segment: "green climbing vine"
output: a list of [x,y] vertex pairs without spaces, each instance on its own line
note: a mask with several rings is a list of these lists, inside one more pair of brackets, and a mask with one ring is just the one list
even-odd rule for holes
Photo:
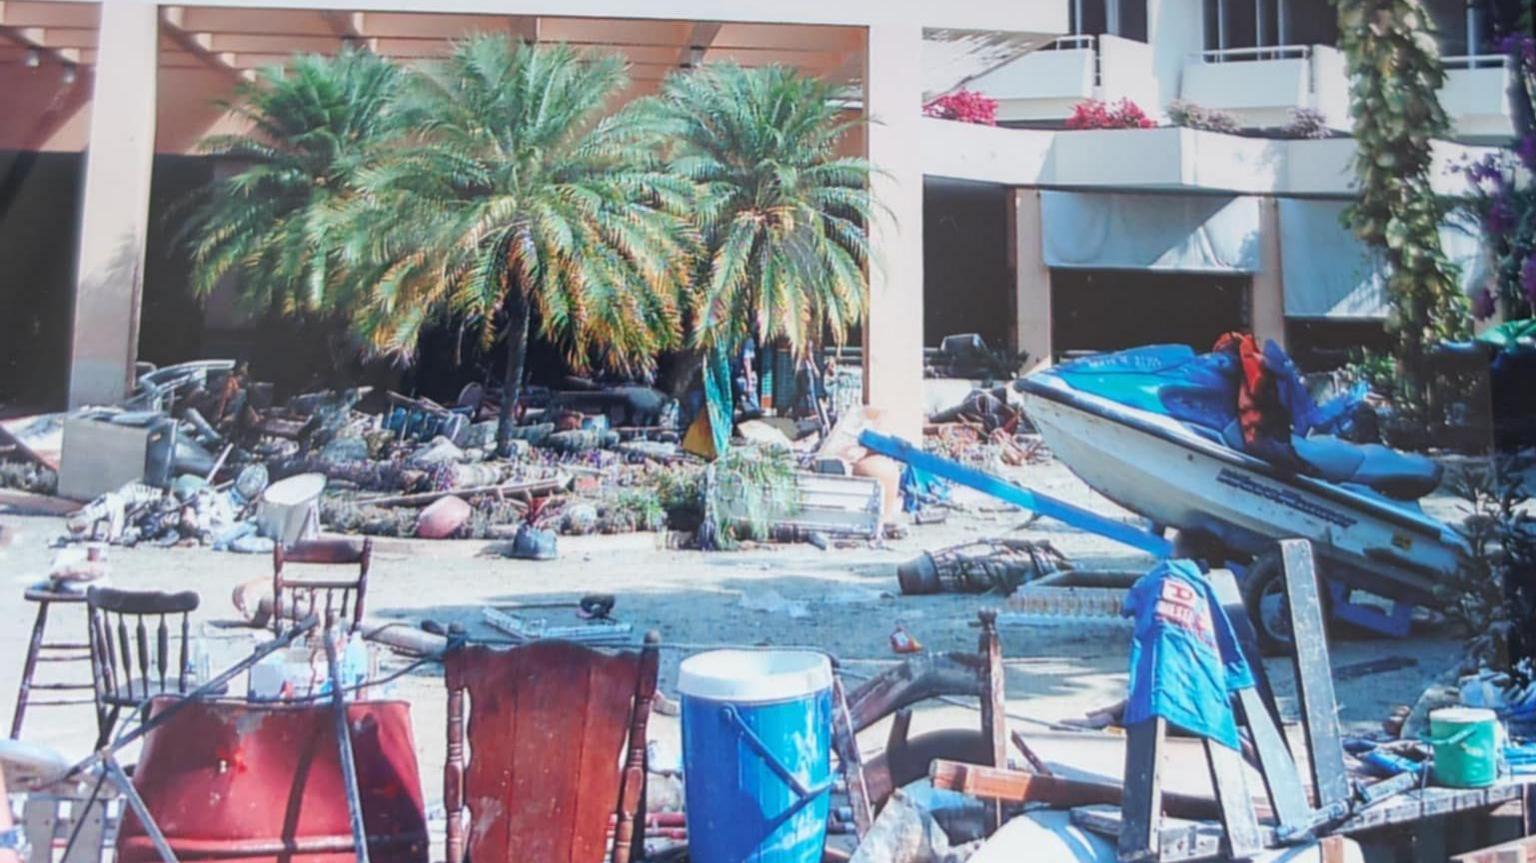
[[1400,408],[1424,416],[1429,376],[1425,361],[1427,349],[1442,339],[1466,338],[1471,327],[1465,300],[1456,283],[1456,272],[1441,248],[1438,231],[1447,209],[1432,190],[1432,141],[1450,126],[1436,94],[1446,80],[1432,23],[1421,0],[1338,0],[1340,46],[1346,56],[1351,79],[1351,106],[1357,150],[1355,168],[1361,197],[1345,216],[1356,236],[1377,254],[1384,267],[1398,372]]

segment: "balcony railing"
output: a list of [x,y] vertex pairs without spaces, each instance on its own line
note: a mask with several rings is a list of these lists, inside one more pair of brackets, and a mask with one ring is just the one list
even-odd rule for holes
[[1443,56],[1442,62],[1446,69],[1470,69],[1510,67],[1511,61],[1510,56],[1503,54],[1479,54],[1473,55]]
[[1243,47],[1207,50],[1199,53],[1200,58],[1206,63],[1245,62],[1285,59],[1309,59],[1312,55],[1312,45],[1278,45],[1271,46]]
[[1045,45],[1041,50],[1086,50],[1091,51],[1094,59],[1093,68],[1093,86],[1097,87],[1102,85],[1102,73],[1100,52],[1098,46],[1098,36],[1091,34],[1076,34],[1058,37]]

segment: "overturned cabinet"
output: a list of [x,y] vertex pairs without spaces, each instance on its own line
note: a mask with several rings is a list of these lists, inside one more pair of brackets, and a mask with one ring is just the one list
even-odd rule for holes
[[176,443],[176,423],[164,414],[91,414],[81,413],[65,418],[58,486],[59,496],[79,500],[91,500],[106,492],[115,490],[130,482],[139,482],[158,487],[167,486],[173,477]]

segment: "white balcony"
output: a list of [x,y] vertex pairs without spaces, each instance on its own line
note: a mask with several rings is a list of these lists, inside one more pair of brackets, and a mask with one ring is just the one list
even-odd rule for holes
[[1446,82],[1439,95],[1441,103],[1451,121],[1453,136],[1464,141],[1483,143],[1502,143],[1514,136],[1515,132],[1509,89],[1512,72],[1506,55],[1444,57],[1447,74]]
[[1159,113],[1151,47],[1144,43],[1110,35],[1066,36],[972,81],[971,87],[998,101],[998,120],[1002,122],[1055,122],[1068,118],[1077,104],[1091,98],[1113,102],[1127,97],[1155,118]]
[[[921,151],[925,175],[1014,186],[1116,191],[1173,191],[1345,198],[1355,195],[1355,141],[1347,137],[1318,140],[1289,140],[1237,136],[1179,128],[1068,131],[1000,128],[927,118],[922,125]],[[1489,148],[1436,140],[1431,175],[1434,188],[1441,196],[1461,196],[1468,192],[1464,176],[1452,167],[1494,152]]]
[[1331,128],[1348,130],[1348,78],[1344,57],[1338,49],[1323,45],[1294,45],[1214,50],[1192,55],[1185,60],[1179,98],[1206,108],[1219,109],[1234,114],[1244,126],[1279,127],[1289,124],[1293,109],[1310,109],[1322,112]]

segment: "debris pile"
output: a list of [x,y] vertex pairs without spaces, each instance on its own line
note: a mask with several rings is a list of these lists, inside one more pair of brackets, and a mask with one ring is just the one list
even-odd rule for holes
[[[157,369],[141,375],[132,395],[120,405],[24,418],[0,425],[10,456],[3,475],[7,484],[88,503],[69,521],[67,541],[95,541],[121,545],[198,545],[257,554],[324,530],[377,536],[480,539],[523,543],[529,557],[549,556],[554,536],[670,530],[680,535],[676,544],[725,549],[747,542],[808,542],[821,547],[879,541],[894,530],[904,482],[900,465],[857,445],[857,431],[880,426],[879,412],[849,408],[833,426],[826,406],[810,421],[725,409],[732,426],[721,436],[710,426],[715,407],[696,410],[687,435],[676,402],[644,385],[579,386],[561,392],[532,387],[519,399],[512,425],[501,428],[499,395],[472,383],[451,406],[418,396],[356,387],[300,393],[284,399],[235,360],[208,360]],[[1008,464],[1026,464],[1039,445],[1016,437],[1021,415],[980,391],[950,434],[983,434],[972,442]],[[295,501],[269,499],[300,476],[310,493]]]

